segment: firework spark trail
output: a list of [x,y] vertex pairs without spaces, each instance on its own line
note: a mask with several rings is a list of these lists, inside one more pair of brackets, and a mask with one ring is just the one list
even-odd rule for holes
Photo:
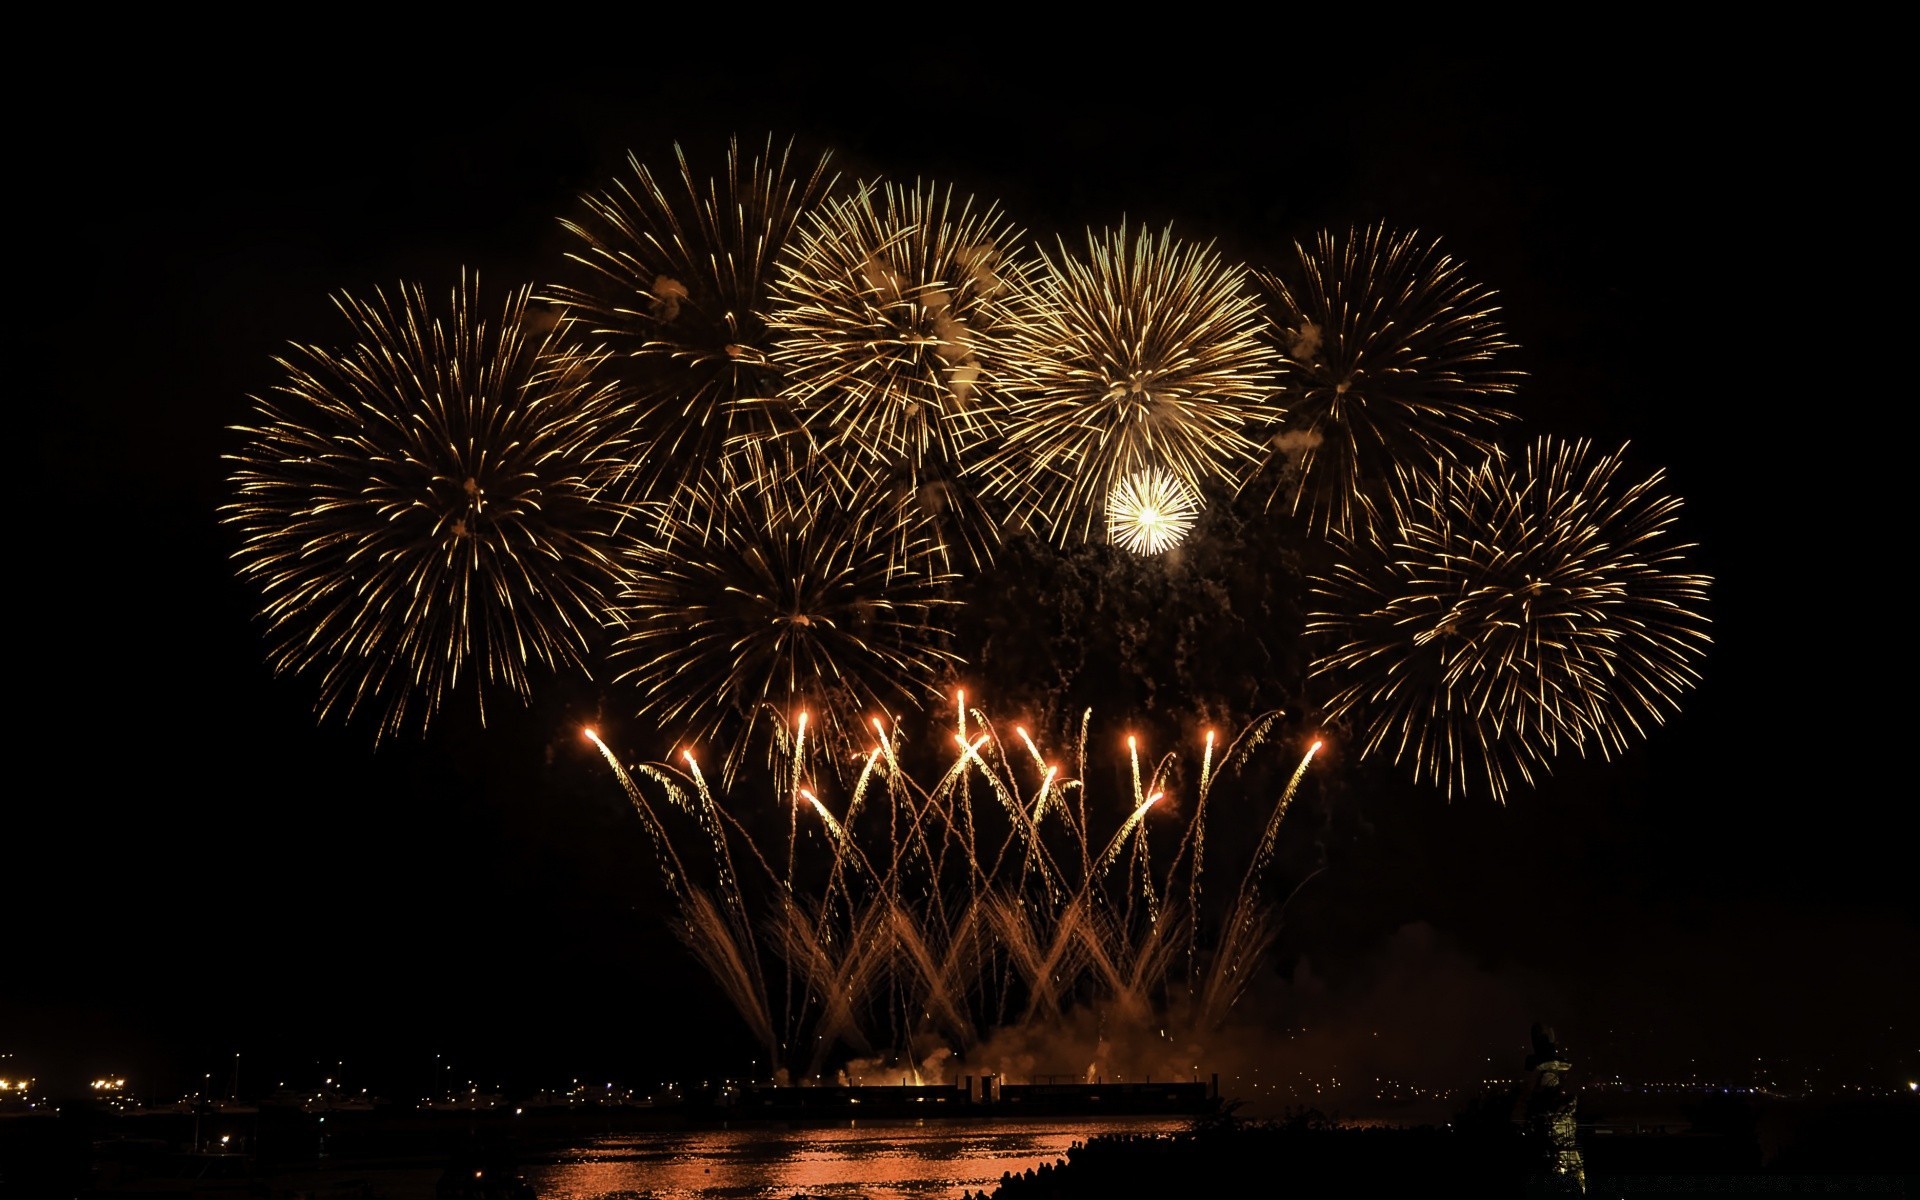
[[786,249],[776,286],[771,358],[789,380],[777,403],[793,406],[823,453],[853,472],[884,480],[902,507],[937,524],[942,561],[986,563],[999,541],[998,521],[980,504],[972,476],[976,450],[995,441],[1007,382],[1005,338],[1032,319],[1031,267],[1019,249],[1025,237],[997,209],[928,182],[907,186],[875,182],[817,210]]
[[1089,920],[1077,927],[1086,963],[1105,991],[1120,1021],[1143,1025],[1151,1015],[1154,995],[1172,961],[1174,940],[1169,934],[1172,922],[1148,922],[1142,935],[1130,937],[1116,918],[1103,917],[1089,910]]
[[[1015,885],[1024,892],[1031,868],[1038,863],[1044,888],[1051,896],[1059,897],[1058,870],[1040,837],[1036,818],[1019,798],[1017,782],[1012,778],[1011,768],[997,735],[983,717],[975,716],[988,731],[970,745],[962,743],[962,758],[984,778],[1009,819],[1007,832],[982,880],[999,879],[1008,853],[1017,841],[1022,849],[1023,864]],[[979,748],[990,740],[995,748],[995,758],[1009,773],[1004,780],[979,753]],[[1042,795],[1051,778],[1050,768],[1042,781]]]
[[1042,879],[1050,895],[1056,902],[1062,898],[1056,881],[1063,878],[1063,873],[1042,839],[1040,829],[1046,798],[1050,794],[1057,768],[1048,764],[1036,789],[1031,810],[1026,810],[1025,823],[1031,832],[1023,848],[1023,859],[1019,878],[1022,887],[1036,866],[1040,868]]
[[996,943],[1007,957],[1011,970],[1018,973],[1029,994],[1028,1011],[1030,1015],[1036,1011],[1057,1012],[1057,994],[1043,982],[1044,955],[1035,932],[1022,907],[1000,895],[990,895],[982,902],[985,919]]
[[[764,987],[759,971],[758,947],[722,824],[731,827],[768,879],[778,880],[785,901],[792,902],[792,858],[785,878],[779,877],[767,857],[739,819],[716,803],[692,751],[683,754],[701,802],[699,810],[704,828],[710,833],[721,883],[726,915],[736,950],[729,950],[728,962],[735,953],[744,958],[755,972],[753,979]],[[785,987],[783,1044],[793,1045],[796,1028],[803,1017],[802,1001],[796,1001],[793,973],[782,976]],[[788,797],[789,843],[791,848],[797,816],[797,797]],[[792,745],[798,760],[803,761],[804,742],[797,738]]]
[[799,795],[808,802],[819,815],[834,839],[836,847],[833,863],[837,870],[850,855],[864,868],[869,878],[878,879],[882,877],[864,851],[851,837],[844,824],[834,818],[830,810],[810,790],[802,788]]
[[760,964],[751,946],[741,941],[731,919],[721,914],[711,897],[699,888],[689,888],[683,900],[683,921],[681,929],[685,943],[723,990],[747,1024],[751,1033],[769,1053],[770,1061],[779,1061],[779,1047],[765,993]]
[[[1059,774],[1059,767],[1048,762],[1024,726],[1015,726],[1016,734],[1027,750],[1041,776],[1027,825],[1034,831],[1034,852],[1047,855],[1046,867],[1051,869],[1054,879],[1065,879],[1065,873],[1040,838],[1041,821],[1046,812],[1045,803],[1048,795],[1058,795],[1060,818],[1073,834],[1080,850],[1082,873],[1087,873],[1089,862],[1084,807],[1080,808],[1079,819],[1075,821],[1074,810],[1066,805],[1066,791],[1080,788],[1079,780],[1056,781]],[[1081,737],[1081,759],[1084,772],[1084,726]],[[1023,863],[1022,876],[1023,881],[1030,865]]]
[[953,766],[953,785],[942,793],[959,802],[953,806],[961,818],[954,831],[956,839],[965,848],[967,860],[973,871],[973,880],[977,888],[985,885],[987,874],[975,850],[978,844],[972,798],[973,763],[977,761],[979,748],[992,738],[990,731],[979,734],[972,742],[967,742],[964,699],[960,708],[959,730],[956,741],[961,751]]
[[[1134,838],[1134,851],[1132,868],[1136,873],[1139,881],[1137,893],[1144,903],[1148,924],[1158,924],[1160,916],[1159,898],[1153,882],[1152,865],[1149,846],[1149,826],[1144,820],[1136,823]],[[1136,889],[1128,888],[1127,894],[1130,898],[1136,894]],[[1131,918],[1131,908],[1127,914]]]
[[1542,437],[1517,459],[1499,451],[1477,464],[1403,469],[1393,492],[1396,534],[1379,532],[1343,543],[1343,556],[1314,591],[1333,605],[1309,616],[1308,633],[1321,645],[1310,674],[1334,685],[1327,712],[1357,722],[1361,758],[1381,753],[1452,796],[1483,792],[1502,802],[1517,778],[1529,786],[1563,752],[1612,758],[1678,709],[1678,696],[1696,684],[1708,639],[1705,601],[1711,580],[1687,565],[1692,546],[1673,536],[1680,501],[1662,493],[1663,473],[1627,481],[1621,451],[1595,456],[1588,442]]
[[626,768],[593,728],[586,728],[582,733],[599,751],[614,773],[647,832],[655,850],[668,893],[679,899],[683,882],[689,878],[667,833]]
[[970,987],[969,978],[978,972],[968,970],[967,961],[976,945],[981,907],[969,903],[956,923],[943,927],[918,920],[903,907],[891,905],[889,926],[897,956],[908,966],[905,973],[912,989],[912,999],[962,1051],[978,1040],[977,1030],[961,1004]]
[[[1210,727],[1205,733],[1205,743],[1194,815],[1186,838],[1176,856],[1176,866],[1181,852],[1191,852],[1191,866],[1189,870],[1188,907],[1190,912],[1197,914],[1201,911],[1202,886],[1205,858],[1205,812],[1211,789],[1215,733]],[[1188,974],[1191,979],[1197,950],[1196,937],[1190,936],[1188,943]],[[1196,919],[1189,928],[1197,934],[1199,923]]]
[[[785,910],[790,915],[781,950],[812,988],[812,993],[825,1006],[815,1031],[816,1051],[809,1073],[817,1072],[820,1060],[840,1038],[858,1050],[871,1049],[854,1016],[860,1002],[882,981],[892,950],[884,919],[887,908],[899,902],[892,866],[882,872],[853,838],[851,830],[884,749],[877,745],[868,755],[854,785],[845,821],[836,822],[827,808],[810,790],[799,789],[836,837],[836,848],[811,929],[805,938],[795,919],[801,910],[789,900]],[[875,886],[877,899],[868,903],[864,911],[856,911],[845,868],[850,857],[858,862]],[[849,924],[845,950],[838,958],[823,949],[835,943],[833,915],[836,898],[844,893]],[[885,727],[874,717],[874,729],[886,740]],[[789,882],[794,875],[790,840]],[[896,840],[893,865],[900,859]],[[793,773],[798,787],[798,765]]]
[[[898,898],[911,883],[909,876],[916,861],[925,866],[928,889],[925,898],[933,919],[942,925],[948,923],[947,896],[936,884],[945,876],[946,852],[953,839],[950,811],[941,804],[953,781],[964,769],[964,757],[954,760],[937,786],[923,791],[915,787],[887,743],[888,771],[883,774],[891,816],[888,867],[878,878],[877,887],[884,894]],[[965,848],[974,877],[981,871],[969,844]],[[929,827],[935,827],[949,835],[938,839],[938,850],[928,835]]]
[[[716,854],[721,856],[721,878],[728,894],[724,912],[703,889],[693,884],[669,835],[630,773],[593,728],[582,730],[609,764],[648,833],[669,892],[680,910],[680,938],[727,995],[755,1038],[776,1058],[778,1049],[766,1003],[759,961],[736,887],[731,887],[732,872],[725,840],[715,835]],[[650,765],[642,773],[660,784],[679,807],[688,808],[682,791],[668,775]]]
[[1129,900],[1124,919],[1132,919],[1132,901],[1136,894],[1144,901],[1150,922],[1157,920],[1158,898],[1154,887],[1150,858],[1147,847],[1147,826],[1144,820],[1147,810],[1165,795],[1164,784],[1175,757],[1170,753],[1162,758],[1149,777],[1143,795],[1136,738],[1130,734],[1127,740],[1132,769],[1134,797],[1138,807],[1127,823],[1134,833],[1134,856],[1132,868],[1138,881],[1137,887],[1130,881],[1124,892]]
[[818,921],[808,921],[797,903],[788,900],[780,910],[788,916],[779,928],[782,956],[807,982],[821,1009],[813,1031],[815,1045],[807,1074],[816,1074],[824,1057],[838,1040],[865,1054],[874,1048],[861,1023],[863,1004],[870,1003],[885,979],[892,952],[891,940],[886,927],[891,905],[885,901],[874,902],[850,918],[845,947],[837,952],[833,940]]
[[[722,827],[723,820],[739,828],[738,822],[716,803],[693,753],[690,749],[683,756],[700,802],[697,810],[703,831],[707,834],[718,870],[726,914],[750,952],[753,948],[752,929],[729,842]],[[762,868],[772,872],[752,841],[746,841],[747,848],[760,860]]]
[[1087,778],[1087,744],[1092,712],[1090,707],[1083,710],[1075,746],[1075,758],[1077,777],[1082,783],[1077,792],[1078,812],[1079,847],[1081,854],[1082,878],[1091,878],[1092,872],[1090,829],[1086,814],[1087,792],[1084,782]]
[[[1206,812],[1216,774],[1213,768],[1215,732],[1209,728],[1206,732],[1197,799],[1193,815],[1169,870],[1169,880],[1175,876],[1183,859],[1190,857],[1188,911],[1194,914],[1201,913],[1202,883],[1205,861]],[[1254,718],[1229,744],[1221,758],[1221,774],[1236,770],[1253,750],[1264,743],[1273,726],[1286,715],[1280,710],[1271,710]],[[1200,926],[1197,917],[1189,926],[1188,962],[1190,979],[1197,951],[1196,940]]]
[[[1220,756],[1220,768],[1203,772],[1202,810],[1214,784],[1221,778],[1242,768],[1252,753],[1267,742],[1275,727],[1286,716],[1282,710],[1275,709],[1262,714],[1250,721],[1234,738]],[[1292,790],[1305,768],[1304,760],[1297,770],[1294,782],[1283,795],[1281,808],[1290,803]],[[1197,824],[1192,829],[1192,845],[1197,849],[1204,836],[1204,824]],[[1269,837],[1278,824],[1277,815],[1268,822]],[[1207,741],[1209,753],[1213,744],[1213,732],[1208,730]],[[1309,759],[1321,746],[1316,740],[1309,752]]]
[[1253,967],[1262,959],[1279,931],[1276,917],[1258,890],[1258,879],[1271,859],[1279,827],[1308,768],[1324,743],[1314,740],[1297,765],[1270,816],[1225,921],[1198,1004],[1202,1027],[1217,1028],[1251,981]]
[[612,494],[625,498],[656,497],[666,501],[656,535],[672,537],[685,520],[697,535],[714,514],[691,509],[679,502],[715,480],[728,487],[754,471],[751,453],[740,459],[729,451],[798,430],[776,402],[783,378],[770,359],[766,315],[779,256],[800,221],[834,186],[826,154],[807,164],[769,136],[760,155],[746,158],[736,137],[728,142],[722,176],[703,178],[680,145],[673,147],[678,177],[666,182],[630,152],[628,177],[579,198],[585,215],[561,223],[579,242],[567,255],[583,279],[546,289],[562,315],[561,329],[572,340],[606,347],[604,367],[630,405],[634,451],[612,481]]
[[1242,883],[1240,894],[1246,896],[1268,863],[1275,845],[1280,825],[1311,762],[1323,746],[1321,740],[1314,740],[1302,757],[1268,820]]
[[1284,414],[1275,399],[1280,358],[1263,336],[1262,319],[1245,271],[1228,265],[1210,248],[1177,241],[1169,228],[1157,236],[1122,225],[1101,235],[1089,230],[1086,256],[1074,256],[1062,243],[1057,257],[1043,253],[1044,302],[1037,317],[1010,337],[1021,379],[1005,419],[1003,444],[983,460],[995,494],[1062,543],[1091,539],[1117,486],[1138,472],[1163,468],[1198,493],[1210,481],[1235,488],[1245,470],[1258,463],[1260,448],[1244,431],[1275,422]]
[[[883,752],[877,745],[868,753],[852,787],[848,808],[844,819],[836,819],[828,808],[802,781],[803,772],[797,751],[804,747],[803,740],[796,738],[792,747],[796,751],[791,785],[797,798],[804,798],[813,806],[835,838],[837,849],[832,858],[825,886],[818,901],[819,936],[824,936],[838,897],[846,883],[846,867],[849,857],[855,858],[871,880],[880,882],[886,877],[854,838],[852,830],[874,776],[874,769]],[[795,836],[790,829],[788,875],[789,889],[795,874]],[[876,717],[874,723],[876,730],[883,728]]]
[[[956,849],[965,864],[969,898],[976,896],[987,875],[979,859],[974,841],[968,836],[972,829],[970,808],[954,803],[958,785],[967,777],[967,760],[964,753],[955,758],[934,788],[916,797],[909,790],[910,802],[917,804],[910,818],[910,826],[921,849],[930,882],[946,877],[948,858]],[[938,888],[934,887],[929,896],[944,918],[946,901]],[[941,835],[934,841],[928,840],[927,831],[931,826]],[[896,781],[911,788],[911,781],[901,777]]]
[[[874,769],[882,754],[881,748],[877,747],[869,753],[853,786],[847,811],[840,823],[845,839],[852,845],[852,832],[874,775]],[[823,923],[830,920],[835,899],[846,885],[844,878],[845,854],[836,853],[821,903],[821,919]],[[870,862],[862,850],[860,856],[873,879],[877,881],[882,878],[881,872]]]
[[1476,460],[1492,451],[1491,435],[1514,415],[1496,405],[1515,393],[1520,374],[1499,365],[1513,348],[1503,331],[1494,292],[1466,278],[1461,264],[1418,235],[1377,225],[1340,234],[1322,230],[1311,250],[1296,243],[1297,268],[1291,281],[1270,270],[1253,272],[1270,299],[1271,328],[1286,353],[1286,369],[1281,376],[1286,415],[1271,435],[1268,460],[1257,476],[1269,490],[1268,505],[1282,504],[1320,533],[1351,536],[1380,521],[1383,497],[1399,463],[1430,458]]
[[805,772],[806,756],[806,727],[808,714],[803,710],[798,717],[791,747],[786,756],[790,766],[790,778],[787,784],[788,844],[786,886],[790,893],[793,889],[798,833],[798,803],[802,790],[802,778]]
[[1133,809],[1121,826],[1110,839],[1095,863],[1093,877],[1097,879],[1105,875],[1119,855],[1129,834],[1133,833],[1150,808],[1162,798],[1161,793],[1155,792],[1148,795]]
[[530,695],[529,667],[586,669],[607,601],[622,573],[615,556],[615,528],[631,507],[597,499],[601,484],[621,460],[627,410],[618,396],[593,380],[595,359],[531,333],[525,287],[510,293],[495,320],[485,318],[477,279],[463,273],[446,309],[430,303],[422,286],[402,282],[396,295],[334,298],[354,341],[342,350],[296,345],[297,359],[276,359],[288,377],[271,399],[255,398],[257,417],[230,479],[237,495],[220,516],[242,533],[238,573],[261,588],[274,670],[318,677],[320,718],[377,710],[376,743],[417,720],[422,732],[469,673],[483,724],[489,687],[500,687],[524,700]]
[[[793,896],[799,826],[799,781],[805,769],[805,733],[807,714],[803,710],[799,715],[790,745],[785,747],[790,765],[790,782],[783,791],[788,830],[786,870],[783,886],[790,900]],[[785,989],[785,1032],[788,1043],[792,1043],[798,1025],[804,1018],[804,996],[796,1007],[795,972],[789,971],[784,975]],[[784,725],[775,724],[776,749],[775,764],[779,763],[779,741],[784,732]]]

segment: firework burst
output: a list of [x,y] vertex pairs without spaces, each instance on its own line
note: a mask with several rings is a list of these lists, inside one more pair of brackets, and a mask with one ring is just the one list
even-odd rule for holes
[[1587,443],[1540,438],[1516,461],[1498,451],[1475,467],[1440,461],[1430,470],[1400,472],[1389,522],[1399,531],[1348,541],[1345,556],[1314,590],[1332,605],[1309,619],[1309,634],[1324,644],[1311,673],[1332,685],[1329,714],[1358,723],[1362,757],[1381,753],[1452,795],[1482,792],[1502,801],[1517,778],[1529,785],[1564,750],[1613,757],[1677,710],[1679,696],[1696,684],[1709,637],[1704,607],[1711,579],[1688,569],[1690,546],[1673,539],[1680,501],[1663,494],[1660,471],[1635,483],[1625,477],[1621,452],[1595,457]]
[[1157,467],[1122,478],[1108,498],[1108,519],[1109,541],[1136,554],[1155,555],[1164,552],[1180,542],[1191,528],[1200,509],[1199,497],[1177,476]]
[[[782,376],[769,360],[766,310],[777,259],[801,216],[831,189],[826,156],[804,163],[769,138],[762,155],[745,159],[736,140],[729,142],[722,176],[702,178],[676,144],[677,176],[664,181],[630,154],[630,176],[580,199],[586,215],[562,223],[579,241],[569,255],[584,281],[548,289],[571,335],[609,347],[608,369],[633,407],[634,456],[617,482],[621,496],[680,499],[691,484],[708,475],[737,479],[740,458],[726,454],[728,446],[792,429],[776,401]],[[670,519],[684,514],[683,507],[672,503],[665,511]]]
[[975,450],[995,439],[1007,381],[1004,339],[1031,319],[1030,266],[1018,249],[1024,236],[991,203],[977,208],[973,199],[927,183],[908,188],[887,183],[864,185],[849,197],[821,208],[791,242],[777,283],[772,360],[788,377],[780,402],[794,404],[822,450],[852,471],[876,476],[901,501],[933,518],[941,536],[976,564],[990,559],[998,528],[978,502],[969,475]]
[[1100,236],[1089,232],[1088,257],[1042,255],[1045,279],[1039,316],[1014,334],[1022,383],[1007,416],[1003,447],[988,460],[997,491],[1061,541],[1090,538],[1115,488],[1135,473],[1162,468],[1198,492],[1208,480],[1236,484],[1243,470],[1258,461],[1258,446],[1246,432],[1281,418],[1274,397],[1278,355],[1263,338],[1260,310],[1248,291],[1245,270],[1225,264],[1212,249],[1175,240],[1171,232],[1131,234],[1124,224]]
[[1438,457],[1476,462],[1491,451],[1490,432],[1513,416],[1496,404],[1515,391],[1518,374],[1499,365],[1511,347],[1502,329],[1494,292],[1466,278],[1460,264],[1431,241],[1376,225],[1339,236],[1323,230],[1311,250],[1296,244],[1298,268],[1292,281],[1268,270],[1254,273],[1270,297],[1270,319],[1288,361],[1282,379],[1286,418],[1271,434],[1268,459],[1258,476],[1270,489],[1269,504],[1281,503],[1321,533],[1352,533],[1378,518],[1380,498],[1398,463]]
[[321,716],[378,709],[377,740],[418,718],[422,730],[467,674],[489,687],[499,685],[526,699],[529,667],[580,665],[618,575],[611,538],[627,506],[595,499],[599,486],[620,461],[627,412],[610,389],[593,381],[593,361],[528,332],[526,288],[513,292],[495,322],[480,314],[478,281],[463,277],[447,314],[436,314],[417,283],[366,299],[335,297],[357,340],[343,351],[296,345],[298,361],[278,360],[289,378],[258,406],[231,480],[238,494],[221,518],[240,530],[239,572],[262,589],[275,670],[319,675]]
[[726,771],[730,780],[763,721],[784,721],[801,708],[812,714],[816,736],[836,745],[873,715],[925,699],[955,656],[945,648],[939,620],[950,576],[924,566],[932,548],[925,528],[901,530],[898,510],[838,491],[838,478],[815,460],[802,458],[733,487],[708,486],[688,504],[702,535],[667,546],[635,544],[629,548],[630,572],[612,614],[616,676],[641,688],[640,714],[656,719],[676,735],[729,746]]

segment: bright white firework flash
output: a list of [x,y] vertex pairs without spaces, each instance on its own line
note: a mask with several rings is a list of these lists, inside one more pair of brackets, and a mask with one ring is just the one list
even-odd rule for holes
[[1192,527],[1200,508],[1200,500],[1193,488],[1171,472],[1155,467],[1126,476],[1115,486],[1108,499],[1108,526],[1110,542],[1132,552],[1143,555],[1157,555],[1176,545]]

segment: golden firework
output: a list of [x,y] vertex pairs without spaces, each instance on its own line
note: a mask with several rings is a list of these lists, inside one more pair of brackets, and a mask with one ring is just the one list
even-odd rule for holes
[[1390,514],[1367,536],[1345,542],[1342,557],[1314,589],[1330,605],[1311,615],[1307,632],[1321,644],[1310,673],[1333,687],[1326,711],[1357,723],[1361,757],[1381,753],[1452,795],[1483,793],[1501,801],[1517,781],[1529,784],[1562,753],[1617,755],[1678,709],[1678,697],[1696,684],[1709,639],[1705,603],[1711,580],[1688,566],[1692,545],[1676,540],[1674,527],[1681,502],[1662,493],[1663,472],[1634,481],[1625,475],[1623,451],[1595,456],[1588,442],[1541,437],[1516,459],[1500,450],[1471,467],[1438,459],[1430,469],[1400,471]]
[[[261,588],[274,668],[319,678],[321,715],[377,710],[376,739],[417,719],[422,729],[467,676],[527,698],[529,667],[583,666],[616,580],[615,528],[632,507],[600,493],[624,460],[630,412],[612,388],[595,380],[595,360],[530,329],[527,288],[515,290],[491,322],[480,310],[478,281],[464,276],[447,310],[436,310],[419,284],[401,283],[396,296],[336,297],[354,339],[342,349],[297,345],[295,360],[279,360],[289,378],[258,406],[231,479],[238,497],[222,509],[222,520],[240,530],[239,572]],[[484,720],[485,687],[476,689]]]
[[1322,230],[1311,249],[1296,244],[1297,268],[1285,274],[1261,269],[1254,273],[1268,295],[1270,328],[1285,356],[1280,378],[1286,417],[1266,430],[1266,461],[1257,477],[1271,504],[1281,504],[1322,533],[1353,533],[1374,520],[1398,464],[1438,457],[1476,461],[1492,451],[1491,433],[1513,416],[1497,404],[1514,393],[1520,374],[1501,365],[1512,345],[1505,337],[1494,292],[1468,278],[1461,263],[1441,251],[1439,243],[1378,225],[1340,235]]
[[767,312],[778,257],[801,219],[833,187],[826,154],[806,161],[770,137],[757,157],[744,155],[737,139],[729,142],[718,179],[695,168],[683,147],[675,145],[676,170],[663,178],[630,153],[628,175],[580,198],[583,215],[561,222],[578,240],[568,255],[575,277],[545,290],[559,308],[569,337],[609,349],[602,368],[630,406],[633,433],[628,461],[613,485],[619,497],[663,499],[662,518],[674,522],[688,515],[684,502],[704,478],[736,480],[755,470],[751,455],[731,451],[793,429],[778,402],[783,376],[770,360]]
[[1176,240],[1170,228],[1158,235],[1122,226],[1100,235],[1089,231],[1087,255],[1043,256],[1045,271],[1039,313],[1010,339],[1019,359],[1020,385],[1007,415],[1003,443],[986,461],[997,493],[1060,542],[1089,539],[1116,487],[1131,475],[1156,468],[1169,472],[1197,491],[1209,480],[1236,485],[1243,471],[1259,461],[1259,446],[1248,434],[1283,415],[1276,401],[1278,355],[1264,337],[1262,319],[1242,268],[1226,264],[1213,249]]
[[998,524],[978,501],[972,467],[978,450],[995,442],[1009,384],[1006,339],[1032,318],[1031,268],[1020,246],[1025,235],[991,203],[980,205],[946,185],[869,183],[842,200],[822,207],[790,243],[776,286],[771,359],[788,380],[779,402],[794,405],[818,449],[849,473],[872,477],[896,504],[933,521],[943,562],[950,551],[974,565],[988,560],[999,539]]

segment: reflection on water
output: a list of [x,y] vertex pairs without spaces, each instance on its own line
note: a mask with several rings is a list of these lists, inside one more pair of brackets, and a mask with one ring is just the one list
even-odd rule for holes
[[1065,1157],[1071,1144],[1103,1133],[1126,1132],[1146,1134],[1187,1129],[1189,1120],[1144,1117],[1137,1120],[1026,1122],[947,1120],[931,1122],[863,1122],[840,1127],[768,1128],[615,1135],[593,1141],[546,1162],[525,1164],[522,1173],[544,1200],[609,1200],[645,1197],[710,1200],[748,1197],[781,1200],[797,1195],[868,1200],[954,1200],[966,1190],[991,1189],[1008,1172],[1019,1173]]

